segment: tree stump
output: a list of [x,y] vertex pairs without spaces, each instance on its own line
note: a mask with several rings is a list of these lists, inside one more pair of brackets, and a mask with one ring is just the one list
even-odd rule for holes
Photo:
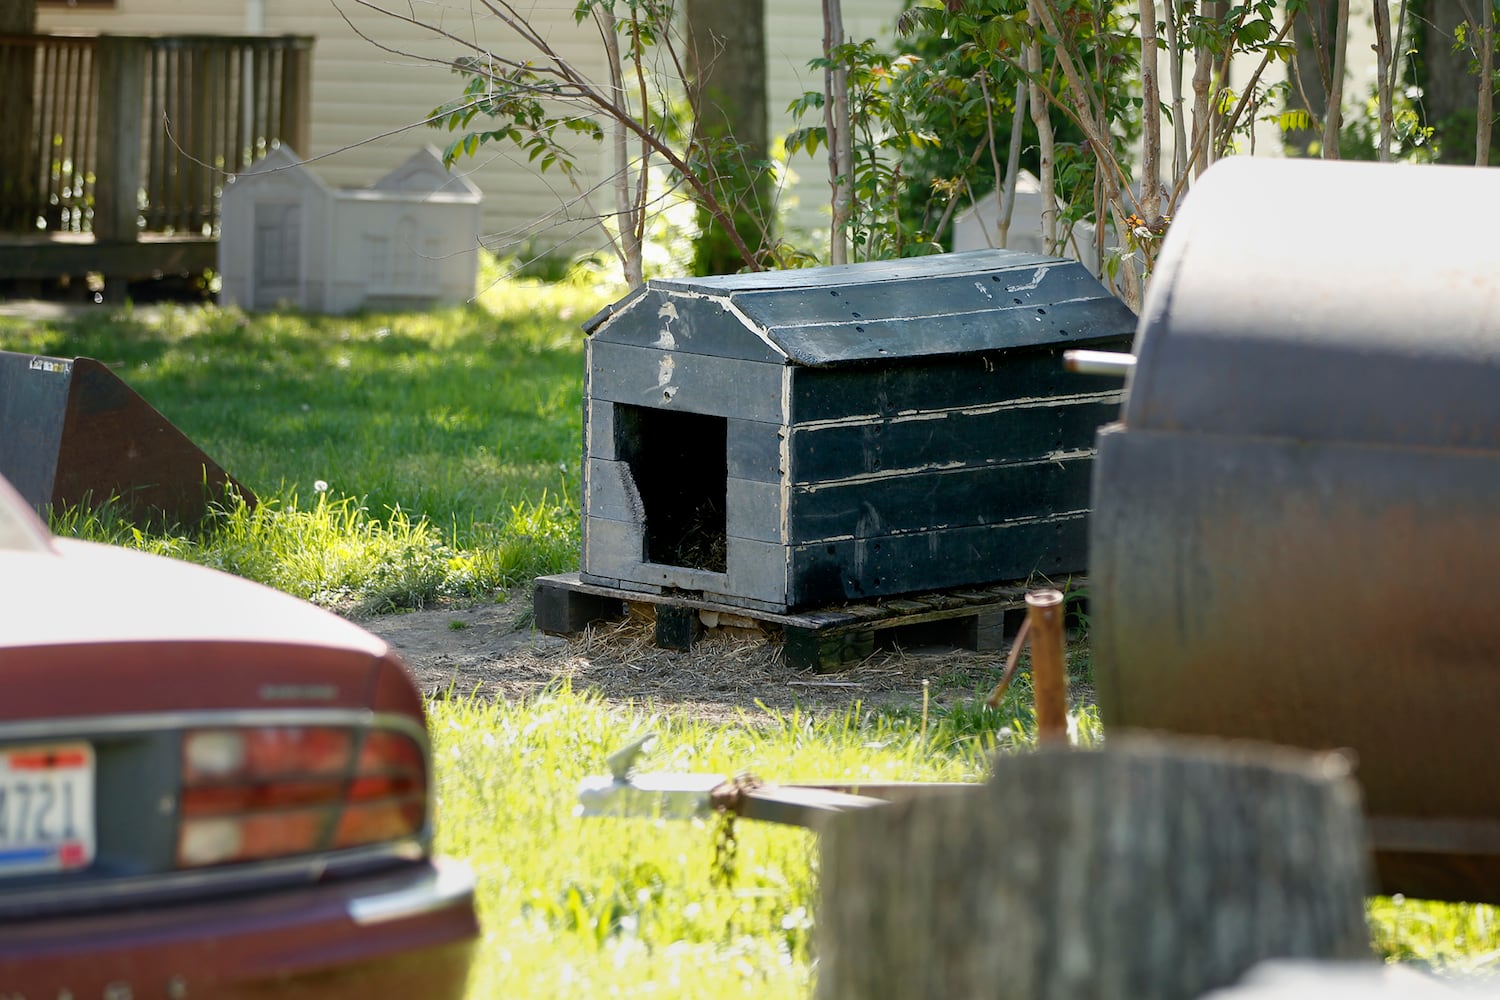
[[834,816],[822,835],[818,996],[823,1000],[889,998],[1190,998],[1234,982],[1250,967],[1267,958],[1371,958],[1364,908],[1370,868],[1358,792],[1343,758],[1261,746],[1136,739],[1091,752],[1057,748],[998,760],[991,781],[969,793],[936,797]]

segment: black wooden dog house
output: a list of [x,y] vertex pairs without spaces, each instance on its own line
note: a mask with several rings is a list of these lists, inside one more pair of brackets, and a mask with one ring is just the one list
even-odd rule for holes
[[851,600],[1063,573],[1084,568],[1093,437],[1118,412],[1120,384],[1064,371],[1060,356],[1065,347],[1128,350],[1136,318],[1075,261],[1007,251],[979,251],[896,261],[692,279],[654,280],[588,321],[582,582],[624,591],[671,594],[772,613]]

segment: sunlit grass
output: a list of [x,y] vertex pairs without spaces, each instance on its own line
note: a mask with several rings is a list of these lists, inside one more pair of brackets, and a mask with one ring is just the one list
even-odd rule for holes
[[[527,996],[807,997],[815,977],[816,839],[802,830],[746,821],[738,822],[735,876],[727,885],[716,878],[717,821],[582,818],[572,814],[580,779],[605,772],[605,756],[647,730],[660,736],[641,769],[733,775],[746,773],[781,781],[983,780],[994,754],[1029,747],[1029,720],[1019,700],[1008,699],[1002,713],[979,710],[914,713],[867,712],[858,707],[826,714],[747,712],[740,724],[712,725],[652,706],[616,706],[560,686],[516,703],[455,697],[429,703],[439,781],[439,849],[468,860],[477,871],[483,931],[470,997]],[[1500,959],[1500,932],[1493,907],[1378,898],[1368,904],[1373,948],[1378,955],[1459,976],[1489,973]],[[1096,713],[1089,707],[1072,720],[1082,743],[1101,739]]]
[[1500,912],[1494,906],[1483,904],[1443,903],[1394,897],[1377,897],[1370,900],[1367,909],[1376,951],[1390,961],[1413,962],[1454,976],[1491,978],[1500,973]]
[[469,860],[478,874],[484,936],[470,997],[537,996],[804,997],[814,975],[811,938],[816,880],[815,841],[802,830],[752,822],[738,822],[735,876],[727,885],[715,879],[716,822],[578,818],[572,812],[580,778],[605,772],[605,756],[648,729],[660,737],[641,769],[734,775],[747,772],[778,780],[976,780],[983,777],[991,751],[1024,729],[1020,721],[994,715],[985,734],[932,715],[925,730],[919,718],[864,712],[857,706],[832,715],[750,712],[741,724],[711,725],[673,713],[617,706],[559,687],[520,703],[462,698],[432,701],[430,711],[439,776],[439,848]]
[[58,534],[139,549],[217,568],[341,611],[372,614],[494,594],[574,563],[577,557],[577,512],[572,503],[517,501],[494,522],[460,531],[394,508],[379,518],[352,497],[333,499],[322,493],[306,504],[294,493],[262,499],[253,509],[241,500],[216,508],[193,532],[143,532],[111,504],[88,510],[74,508],[54,514],[51,525]]

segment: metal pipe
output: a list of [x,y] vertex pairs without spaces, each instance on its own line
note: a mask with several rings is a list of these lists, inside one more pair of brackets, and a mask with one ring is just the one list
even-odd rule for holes
[[1136,363],[1134,355],[1126,353],[1085,350],[1068,350],[1063,353],[1064,365],[1067,371],[1082,374],[1112,376],[1124,378],[1132,371]]
[[1002,698],[1009,686],[1018,667],[1020,655],[1026,643],[1030,623],[1029,614],[1020,627],[1012,643],[1001,677],[986,700],[987,706],[992,709],[998,708]]
[[1053,588],[1029,592],[1026,597],[1031,657],[1031,668],[1039,743],[1066,743],[1068,739],[1067,726],[1067,687],[1066,683],[1063,626],[1065,605],[1063,594]]

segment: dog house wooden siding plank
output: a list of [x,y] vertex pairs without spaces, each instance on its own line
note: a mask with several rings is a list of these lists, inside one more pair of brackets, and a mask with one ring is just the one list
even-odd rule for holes
[[781,365],[666,351],[609,342],[597,342],[591,345],[589,383],[594,398],[671,410],[776,423],[781,419]]
[[773,317],[753,316],[794,363],[818,366],[850,362],[939,356],[980,351],[1044,346],[1133,331],[1135,319],[1122,304],[1110,296],[1107,302],[1095,299],[1053,301],[1035,299],[1022,306],[975,305],[971,310],[923,309],[919,302],[904,313],[882,319],[850,318],[820,323],[794,315],[781,322]]
[[644,544],[640,525],[593,517],[585,517],[585,527],[590,547],[585,556],[588,579],[615,579],[629,585],[692,590],[741,607],[777,608],[785,606],[789,550],[782,544],[730,536],[726,541],[729,555],[727,574],[642,562]]
[[982,565],[994,579],[1026,579],[1036,572],[1051,577],[1082,570],[1086,564],[1087,516],[1081,511],[1052,518],[993,526],[971,526],[910,535],[803,544],[791,548],[792,572],[791,607],[807,607],[890,594],[939,589],[967,584],[976,565]]
[[782,428],[780,424],[730,418],[727,422],[727,457],[728,475],[731,480],[744,480],[760,483],[780,483],[783,478],[781,451]]
[[[945,529],[963,526],[1003,525],[1008,522],[1088,509],[1092,455],[1076,455],[1070,459],[898,475],[792,490],[790,502],[789,529],[793,544],[843,538],[872,539],[878,548],[889,534],[912,532],[936,536]],[[953,558],[969,558],[957,551]]]
[[586,417],[584,441],[584,453],[586,457],[594,457],[612,460],[618,458],[616,447],[614,423],[614,404],[607,400],[596,400],[590,397],[586,404]]
[[789,574],[790,551],[784,544],[736,537],[732,535],[727,539],[729,594],[719,595],[720,600],[732,601],[737,595],[785,608]]
[[611,578],[623,581],[637,580],[644,549],[644,537],[640,524],[603,517],[585,516],[583,520],[585,547],[582,563],[590,577]]
[[992,310],[955,315],[931,316],[916,315],[876,322],[855,322],[797,329],[797,340],[787,328],[769,327],[767,333],[783,345],[795,362],[812,366],[832,365],[850,361],[932,357],[999,349],[1005,350],[1062,344],[1072,346],[1071,339],[1097,326],[1091,321],[1094,304],[1076,302],[1055,304],[1016,312]]
[[[1119,379],[1066,372],[1061,361],[1062,344],[1053,347],[1008,352],[992,351],[896,362],[880,366],[867,364],[820,368],[801,366],[792,368],[791,421],[794,425],[858,417],[878,417],[989,404],[1025,399],[1076,395],[1119,390]],[[1130,336],[1115,336],[1071,343],[1067,347],[1129,351]]]
[[1120,403],[1118,392],[1101,397],[1065,398],[999,409],[948,410],[924,415],[853,423],[793,428],[791,435],[791,481],[793,486],[815,484],[912,466],[950,464],[978,466],[1021,460],[1039,459],[1055,453],[1091,448],[1097,428],[1118,418]]
[[791,328],[853,322],[876,322],[917,317],[929,318],[985,312],[995,315],[997,328],[1012,321],[1007,312],[1021,316],[1038,306],[1075,301],[1091,304],[1090,315],[1119,317],[1126,329],[1135,321],[1120,301],[1109,294],[1086,269],[1074,262],[1043,261],[998,271],[911,278],[807,289],[736,292],[731,299],[742,312],[767,328]]
[[774,289],[790,289],[867,284],[871,282],[958,273],[969,274],[1039,263],[1060,262],[1064,259],[1016,251],[992,250],[978,250],[957,253],[807,269],[751,272],[706,277],[653,279],[650,284],[654,288],[713,292],[717,294]]
[[783,492],[780,484],[731,479],[728,482],[728,498],[726,508],[726,533],[729,538],[743,538],[752,540],[779,543],[783,541],[781,510]]
[[592,336],[594,343],[614,343],[652,349],[778,364],[784,363],[785,357],[756,331],[746,326],[745,318],[731,306],[727,297],[712,298],[701,295],[670,293],[652,289],[630,301]]
[[627,523],[639,523],[643,518],[641,499],[631,482],[629,468],[626,462],[590,458],[588,462],[586,509],[591,517]]

